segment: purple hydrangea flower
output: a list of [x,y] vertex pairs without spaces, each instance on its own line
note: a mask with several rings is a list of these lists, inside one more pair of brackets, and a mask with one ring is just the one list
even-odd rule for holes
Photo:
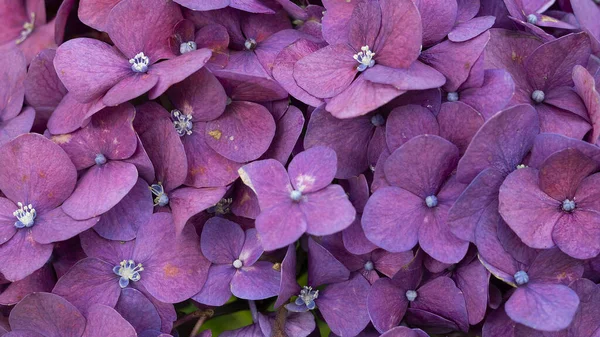
[[295,241],[305,232],[315,235],[326,235],[338,232],[349,226],[355,218],[356,212],[344,191],[340,186],[330,184],[336,172],[336,156],[334,151],[325,147],[314,147],[295,156],[289,164],[287,172],[280,162],[271,159],[256,161],[243,167],[238,170],[243,182],[253,190],[257,195],[261,211],[256,220],[256,228],[260,237],[265,250],[272,250],[286,246]]
[[222,305],[228,301],[232,294],[239,298],[253,300],[263,299],[276,296],[279,291],[281,276],[272,263],[265,261],[258,261],[263,252],[260,240],[255,229],[249,229],[244,232],[238,224],[220,217],[213,217],[206,222],[202,231],[201,240],[201,248],[203,253],[212,263],[208,273],[208,278],[204,286],[192,299],[204,304],[218,306]]
[[597,181],[600,175],[594,174],[600,167],[597,161],[584,155],[581,151],[574,149],[566,149],[552,155],[545,160],[538,170],[531,168],[520,169],[510,174],[500,188],[499,201],[499,211],[503,218],[525,244],[534,248],[550,248],[556,245],[564,252],[573,257],[581,259],[593,258],[600,253],[600,242],[596,239],[600,233],[598,214],[600,207],[597,203]]
[[64,212],[61,205],[71,194],[75,186],[77,175],[75,167],[65,152],[59,147],[41,135],[25,134],[14,139],[0,148],[0,155],[5,162],[0,167],[0,188],[6,197],[0,198],[1,220],[0,271],[8,280],[16,281],[24,278],[43,266],[48,260],[53,250],[53,243],[68,239],[91,227],[97,222],[98,218],[75,220]]
[[366,204],[362,218],[362,226],[368,239],[383,249],[394,252],[401,252],[411,249],[418,243],[430,255],[439,261],[447,263],[459,262],[467,252],[468,243],[454,236],[447,224],[448,210],[466,186],[460,183],[452,173],[458,161],[459,152],[457,147],[441,137],[433,135],[422,135],[413,138],[396,150],[386,161],[384,166],[385,176],[391,186],[378,189]]
[[[168,41],[175,24],[182,19],[180,9],[175,3],[158,0],[147,1],[137,0],[122,0],[110,12],[106,29],[116,48],[98,40],[86,38],[79,38],[67,41],[58,48],[54,62],[59,77],[67,89],[83,104],[101,97],[104,105],[115,106],[148,92],[150,98],[156,98],[166,91],[169,86],[182,80],[202,67],[210,59],[211,51],[207,49],[198,50],[176,57],[171,52]],[[102,71],[90,72],[90,69],[101,69]],[[91,65],[89,55],[94,55]],[[171,59],[159,63],[160,59]]]
[[[91,304],[97,303],[115,307],[125,292],[131,288],[145,295],[154,305],[160,314],[165,304],[159,302],[173,303],[183,301],[199,291],[205,282],[209,264],[200,252],[199,241],[192,227],[187,227],[180,237],[175,235],[175,229],[171,214],[162,212],[152,215],[149,222],[140,227],[135,240],[124,242],[107,240],[100,237],[91,230],[81,235],[83,249],[89,257],[80,261],[74,266],[58,282],[53,292],[66,298],[83,312],[87,312]],[[82,282],[82,280],[94,280],[94,282]]]

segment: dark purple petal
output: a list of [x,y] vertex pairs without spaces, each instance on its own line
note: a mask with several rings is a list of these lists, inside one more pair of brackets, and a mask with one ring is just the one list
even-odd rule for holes
[[192,297],[194,300],[207,305],[220,306],[226,303],[232,295],[230,287],[230,283],[237,270],[229,264],[227,265],[213,265],[209,268],[206,282],[200,292],[196,294]]
[[404,293],[406,291],[395,286],[391,280],[383,278],[378,280],[374,283],[369,291],[367,303],[369,315],[376,329],[380,332],[385,332],[397,325],[403,318],[409,303]]
[[134,327],[114,309],[107,306],[97,304],[99,305],[93,305],[89,310],[87,314],[87,324],[82,337],[99,337],[110,336],[114,334],[125,337],[136,337],[137,335]]
[[26,296],[34,292],[51,292],[56,281],[56,277],[50,265],[45,265],[45,266],[23,279],[9,284],[7,288],[0,294],[0,304],[5,305],[14,305],[21,301]]
[[231,291],[235,296],[243,299],[256,300],[263,299],[276,296],[279,292],[280,280],[280,275],[279,271],[275,270],[272,263],[265,261],[259,261],[250,266],[245,266],[237,270],[231,281]]
[[351,336],[356,335],[366,327],[370,320],[367,309],[367,297],[370,285],[364,277],[357,275],[350,280],[330,285],[322,292],[316,302],[319,309],[325,320],[333,332],[341,336],[347,335]]
[[334,256],[325,248],[311,238],[309,238],[308,245],[308,283],[313,287],[317,287],[326,284],[342,282],[349,279],[350,275],[350,271]]
[[213,217],[206,222],[203,228],[201,236],[201,246],[202,252],[207,259],[213,263],[220,264],[227,264],[231,265],[239,257],[243,247],[245,238],[244,232],[240,226],[234,222],[220,217]]
[[[118,301],[115,306],[115,310],[129,322],[138,333],[147,330],[160,330],[161,326],[161,319],[156,309],[147,297],[137,289],[127,288],[122,290]],[[93,307],[89,310],[93,310]]]
[[53,246],[52,244],[42,244],[38,243],[34,240],[30,229],[25,228],[17,231],[13,237],[7,242],[0,246],[0,272],[8,281],[17,281],[24,278],[40,268],[47,262],[51,255]]

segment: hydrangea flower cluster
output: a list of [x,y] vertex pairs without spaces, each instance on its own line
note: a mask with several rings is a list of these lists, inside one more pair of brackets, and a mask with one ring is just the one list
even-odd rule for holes
[[0,337],[318,337],[425,337],[448,336],[517,337],[600,337],[600,35],[600,0],[1,0],[0,9]]

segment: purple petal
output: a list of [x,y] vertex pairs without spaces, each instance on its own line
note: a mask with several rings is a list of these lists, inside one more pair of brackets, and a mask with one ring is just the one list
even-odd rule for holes
[[89,121],[89,117],[93,115],[97,112],[105,108],[105,106],[101,98],[95,99],[87,103],[81,103],[77,101],[73,94],[67,93],[58,104],[49,117],[47,127],[51,134],[60,134],[71,133],[84,126]]
[[317,300],[317,306],[333,333],[342,336],[352,336],[356,335],[366,327],[370,320],[367,309],[367,297],[370,285],[364,277],[358,275],[349,280],[328,286],[322,293]]
[[[512,172],[521,164],[525,156],[533,144],[535,137],[539,132],[539,123],[537,115],[531,106],[521,105],[502,111],[490,118],[475,135],[464,155],[459,162],[457,170],[457,176],[460,182],[469,183],[475,176],[488,167],[492,167],[505,174]],[[498,144],[503,144],[501,149]]]
[[422,26],[421,17],[418,9],[412,1],[404,0],[380,0],[379,3],[381,7],[382,19],[381,29],[379,32],[373,50],[377,53],[376,60],[379,64],[394,68],[408,68],[417,58],[420,52],[422,42],[421,38]]
[[300,110],[294,106],[290,105],[283,116],[277,121],[275,134],[273,140],[269,149],[263,154],[262,158],[272,158],[278,160],[283,164],[287,163],[294,148],[302,132],[304,126],[305,120],[304,116]]
[[187,222],[191,218],[195,215],[205,210],[218,203],[224,195],[226,191],[225,187],[209,188],[187,188],[183,187],[172,191],[169,195],[169,204],[173,215],[173,219],[177,234],[181,233]]
[[[54,65],[61,81],[68,90],[74,95],[76,99],[83,103],[89,102],[104,95],[110,89],[120,81],[128,76],[132,73],[129,62],[113,47],[101,41],[87,38],[77,38],[63,43],[57,50],[54,60]],[[90,69],[97,69],[101,70],[90,75]],[[88,57],[88,55],[94,55],[93,59]]]
[[282,164],[275,160],[271,159],[266,159],[248,164],[239,169],[238,173],[242,181],[255,192],[258,198],[261,210],[265,211],[273,206],[283,202],[291,202],[290,192],[293,190],[289,180],[288,174]]
[[230,283],[237,270],[229,264],[227,265],[212,265],[209,270],[206,282],[200,292],[192,297],[194,300],[207,305],[220,306],[226,303],[232,295],[230,288]]
[[309,238],[308,245],[308,283],[313,287],[317,287],[322,285],[342,282],[349,279],[350,275],[350,271],[335,257],[325,248],[311,238]]
[[125,337],[136,337],[137,335],[134,327],[114,309],[104,305],[92,305],[87,314],[87,324],[82,337],[95,337],[110,336],[114,334]]
[[133,256],[134,261],[140,261],[144,266],[143,276],[140,281],[152,296],[160,301],[168,303],[180,302],[190,297],[200,291],[206,279],[210,263],[202,254],[200,250],[200,244],[193,227],[187,227],[181,235],[177,237],[171,215],[167,213],[155,213],[147,224],[141,227],[137,235],[136,244]]
[[[131,190],[135,185],[138,179],[137,169],[132,164],[116,161],[111,161],[103,165],[91,167],[79,181],[77,186],[69,198],[63,203],[62,208],[66,213],[75,219],[85,220],[103,214],[119,203]],[[98,201],[97,194],[98,191],[105,191],[102,198]],[[110,189],[106,190],[105,186],[110,186]]]
[[[53,293],[60,295],[77,307],[84,315],[90,307],[95,304],[101,304],[113,307],[116,305],[121,291],[119,284],[119,277],[113,273],[112,268],[115,266],[95,258],[86,258],[74,265],[67,274],[60,278],[53,290]],[[86,282],[81,282],[81,280],[86,280]]]
[[468,316],[465,302],[463,294],[460,290],[450,278],[442,276],[428,282],[420,287],[417,291],[418,295],[415,301],[411,303],[411,308],[423,310],[435,314],[439,315],[456,323],[460,329],[464,331],[468,330]]
[[321,190],[330,184],[334,177],[337,167],[337,160],[336,153],[330,148],[322,146],[317,146],[303,152],[295,156],[288,168],[290,179],[295,190],[305,193],[309,193]]
[[593,144],[597,143],[600,136],[600,95],[597,91],[595,81],[591,74],[582,66],[576,65],[573,70],[573,79],[575,87],[575,90],[585,104],[592,126],[592,133],[590,137],[590,142]]
[[88,26],[100,31],[106,31],[107,21],[110,12],[114,6],[118,4],[120,0],[103,0],[99,1],[93,0],[84,0],[80,2],[78,10],[78,16],[80,20]]
[[138,177],[137,182],[125,197],[117,204],[107,212],[100,216],[100,221],[95,225],[94,230],[103,237],[110,240],[131,240],[135,238],[138,228],[148,221],[153,211],[152,195],[146,182]]
[[393,85],[396,89],[403,90],[421,90],[441,87],[446,83],[446,77],[435,69],[419,61],[415,61],[407,68],[392,68],[377,64],[373,68],[367,69],[364,73],[364,78],[374,83]]
[[167,60],[154,65],[150,68],[149,73],[158,77],[158,80],[156,84],[149,92],[149,98],[153,99],[157,98],[165,92],[172,85],[182,81],[201,68],[208,62],[212,54],[211,49],[203,48],[176,57],[170,60]]
[[0,145],[7,143],[18,136],[24,134],[28,132],[32,129],[36,115],[36,111],[30,107],[26,107],[18,116],[9,120],[4,123],[0,123]]
[[[111,39],[121,52],[128,58],[132,58],[137,54],[142,52],[149,58],[151,64],[156,63],[159,59],[168,58],[172,56],[168,43],[168,39],[172,32],[173,27],[182,19],[181,11],[178,5],[174,3],[157,0],[126,0],[118,3],[111,11],[107,20],[106,30]],[[151,25],[147,24],[152,21]]]
[[35,241],[30,229],[21,229],[8,241],[0,246],[0,261],[3,261],[0,265],[0,272],[6,280],[13,281],[17,281],[22,279],[39,269],[48,261],[52,253],[53,244],[40,244]]
[[483,320],[485,316],[488,302],[488,289],[490,278],[490,274],[481,263],[478,259],[474,259],[471,263],[460,267],[456,270],[454,277],[457,286],[463,293],[465,300],[469,320],[469,324],[473,325],[477,324]]
[[116,106],[118,105],[134,99],[146,93],[154,87],[158,83],[159,78],[153,74],[147,73],[142,74],[136,73],[132,73],[110,88],[102,99],[102,103],[108,106]]
[[403,289],[396,287],[392,281],[383,277],[374,283],[369,291],[367,303],[369,315],[376,329],[380,332],[384,332],[389,330],[398,324],[403,318],[409,303],[406,297],[403,293]]
[[275,308],[277,308],[284,304],[293,296],[300,292],[300,288],[296,280],[296,250],[294,245],[289,245],[285,256],[281,264],[281,280],[280,287],[277,299],[274,305]]
[[506,106],[512,97],[515,90],[515,84],[511,75],[507,71],[499,69],[486,69],[484,75],[484,80],[483,85],[479,88],[470,88],[461,91],[459,100],[469,105],[484,116],[485,120],[489,119],[495,114]]
[[575,195],[576,191],[585,177],[598,170],[599,164],[591,158],[585,155],[581,151],[574,149],[567,149],[555,153],[545,160],[539,170],[539,186],[542,191],[554,199],[560,201],[567,199],[572,199]]
[[95,225],[100,219],[98,218],[92,218],[81,221],[75,220],[65,213],[61,207],[39,215],[35,221],[35,225],[32,229],[33,239],[40,244],[45,244],[63,241],[73,237]]
[[[227,94],[214,75],[206,69],[201,69],[181,82],[172,86],[173,87],[166,92],[176,108],[178,108],[183,113],[192,115],[194,121],[209,121],[218,118],[225,110],[227,98]],[[202,132],[202,130],[197,130],[197,132]]]
[[35,332],[48,337],[79,337],[84,332],[86,321],[79,311],[71,304],[67,301],[59,296],[48,293],[35,293],[26,297],[17,305],[13,309],[9,317],[9,321],[12,329],[17,330],[27,330]]
[[419,10],[423,24],[423,46],[430,46],[445,38],[452,29],[457,18],[458,5],[456,0],[445,1],[443,0],[423,0],[418,3]]
[[22,53],[15,48],[4,52],[4,61],[0,67],[0,75],[3,79],[3,85],[1,90],[0,88],[0,121],[4,122],[17,116],[21,110],[25,93],[24,83],[26,79],[27,71],[27,64],[25,58]]
[[388,148],[392,151],[396,149],[417,135],[427,134],[435,135],[439,134],[439,126],[433,113],[424,107],[417,105],[410,104],[395,108],[391,111],[386,124],[386,143]]
[[305,199],[300,201],[299,205],[302,212],[306,219],[307,233],[314,235],[327,235],[339,232],[348,227],[354,220],[356,216],[356,212],[344,190],[338,185],[330,185],[323,189],[313,193],[306,195]]
[[[122,290],[117,303],[115,309],[126,321],[130,323],[137,332],[141,332],[145,330],[160,330],[161,326],[161,318],[153,305],[145,295],[136,289],[128,288]],[[91,313],[94,307],[90,308]]]
[[336,96],[345,90],[352,82],[356,76],[358,63],[353,59],[354,51],[349,46],[341,44],[337,44],[328,46],[304,57],[297,62],[294,66],[293,76],[299,86],[310,94],[318,98],[327,98]]
[[48,212],[60,205],[72,192],[76,181],[77,174],[75,168],[64,151],[43,136],[35,134],[25,134],[14,139],[0,148],[0,156],[6,164],[0,166],[0,188],[7,197],[15,202],[21,202],[25,205],[32,204],[38,213]]
[[217,119],[207,123],[205,129],[205,139],[208,145],[218,153],[228,159],[238,162],[246,162],[257,159],[269,148],[275,134],[275,123],[273,118],[267,109],[258,104],[249,102],[233,102],[227,106],[224,113]]
[[213,217],[206,222],[203,228],[201,236],[201,246],[202,252],[207,259],[213,263],[220,264],[232,264],[234,260],[238,259],[242,250],[245,238],[244,232],[238,224],[229,220],[219,217]]
[[50,292],[54,286],[56,279],[56,277],[50,265],[45,265],[45,266],[23,279],[9,284],[6,288],[0,295],[0,304],[10,306],[14,305],[21,301],[26,296],[35,292]]
[[307,229],[307,221],[301,209],[290,200],[289,202],[282,202],[266,209],[261,208],[261,212],[256,221],[256,228],[261,238],[263,248],[267,251],[273,250],[284,247],[295,242]]
[[463,42],[471,39],[481,34],[486,31],[494,25],[496,18],[492,16],[482,16],[457,24],[448,35],[448,40],[455,42]]
[[447,102],[442,104],[440,111],[437,117],[440,129],[439,135],[444,138],[450,141],[458,147],[461,154],[464,154],[473,137],[483,124],[484,120],[483,116],[474,109],[467,105],[461,102]]
[[505,308],[507,314],[512,320],[538,330],[545,331],[556,331],[561,330],[569,326],[576,312],[580,302],[576,293],[571,289],[563,285],[557,285],[538,283],[533,283],[517,289],[506,303]]
[[261,245],[260,238],[257,234],[256,230],[252,228],[245,231],[245,239],[244,244],[238,257],[242,261],[244,266],[249,266],[255,263],[261,256],[263,252],[263,249]]
[[259,261],[250,266],[245,266],[237,270],[232,279],[231,284],[231,291],[235,296],[243,299],[256,300],[277,296],[280,284],[280,275],[279,271],[275,270],[272,263],[265,261]]

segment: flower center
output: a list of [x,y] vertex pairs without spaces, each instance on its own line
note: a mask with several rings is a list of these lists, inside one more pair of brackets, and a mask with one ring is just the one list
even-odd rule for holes
[[425,202],[427,206],[427,207],[432,208],[437,206],[438,204],[438,200],[436,196],[434,195],[430,195],[432,196],[428,196],[425,198]]
[[405,294],[406,297],[409,302],[412,302],[416,300],[418,294],[417,293],[415,290],[407,290]]
[[528,167],[524,164],[520,164],[515,167],[518,169],[520,169]]
[[534,14],[529,14],[527,17],[527,22],[534,25],[538,22],[537,16]]
[[24,23],[23,25],[23,29],[20,33],[20,37],[15,41],[17,45],[20,44],[26,40],[28,36],[32,33],[34,29],[35,17],[35,13],[31,11],[30,16],[30,21]]
[[357,66],[357,70],[361,72],[375,65],[375,60],[373,60],[375,53],[371,51],[370,50],[368,45],[361,47],[361,51],[353,56],[353,57],[359,64],[359,66]]
[[517,272],[516,272],[514,276],[515,281],[518,286],[524,285],[525,284],[529,282],[529,278],[527,273],[525,271],[521,270]]
[[142,51],[134,56],[134,58],[130,59],[129,62],[131,65],[131,69],[135,72],[140,73],[144,73],[148,71],[149,61],[149,59]]
[[250,38],[245,41],[244,45],[247,50],[253,50],[255,49],[257,45],[257,41],[253,38]]
[[293,201],[297,202],[301,200],[302,196],[302,192],[298,190],[294,190],[290,192],[290,197]]
[[318,296],[319,290],[314,290],[309,286],[305,286],[301,289],[300,293],[295,301],[296,306],[297,305],[304,305],[310,310],[312,310],[316,308],[316,304],[315,304],[314,300],[318,298]]
[[377,114],[371,117],[371,121],[372,125],[376,126],[381,126],[385,124],[385,120],[383,116],[381,114]]
[[565,199],[562,203],[562,210],[566,212],[571,212],[575,209],[576,205],[574,201],[575,200]]
[[242,261],[238,259],[236,259],[233,263],[233,267],[237,269],[241,268],[243,265]]
[[193,51],[197,50],[197,46],[196,42],[192,41],[187,41],[189,42],[184,42],[180,44],[180,53],[182,54]]
[[457,92],[449,92],[447,95],[447,101],[451,102],[455,102],[459,100],[459,96]]
[[144,269],[141,263],[137,264],[137,266],[133,260],[122,260],[119,265],[114,267],[113,271],[116,275],[120,276],[119,282],[120,288],[126,288],[128,285],[130,280],[135,282],[139,281],[141,277],[140,272],[144,270]]
[[105,164],[107,161],[106,157],[102,154],[97,154],[95,158],[95,164],[99,166]]
[[368,260],[370,261],[367,261],[364,265],[364,269],[367,271],[372,271],[374,269],[374,265],[372,261]]
[[539,104],[543,102],[545,98],[545,93],[541,90],[535,90],[534,92],[533,90],[531,97],[534,102]]
[[179,109],[175,109],[171,111],[171,118],[173,122],[175,128],[177,132],[180,137],[187,135],[191,135],[192,133],[193,123],[191,122],[192,118],[192,115],[182,113]]
[[19,220],[14,223],[16,228],[28,228],[34,226],[34,221],[36,217],[36,211],[31,204],[27,205],[23,205],[23,203],[19,202],[17,204],[19,208],[12,214]]
[[158,182],[158,184],[153,184],[149,187],[151,191],[154,196],[153,200],[154,202],[154,206],[161,206],[161,207],[165,206],[169,203],[169,199],[166,193],[165,192],[161,182]]

